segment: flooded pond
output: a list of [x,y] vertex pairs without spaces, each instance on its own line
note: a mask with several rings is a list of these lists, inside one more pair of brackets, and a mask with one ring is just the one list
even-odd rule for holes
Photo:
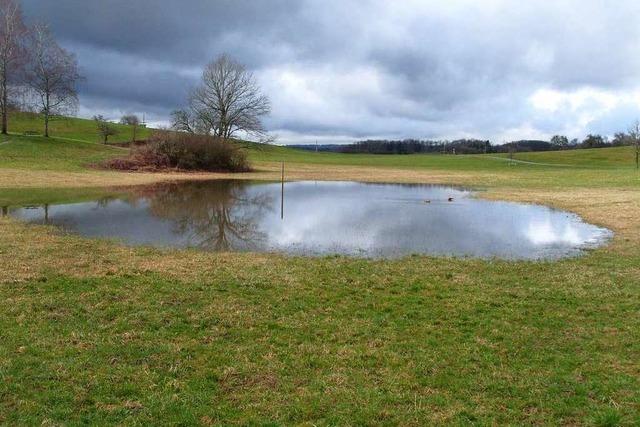
[[163,184],[118,191],[107,197],[95,201],[33,207],[3,208],[9,215],[29,222],[54,224],[81,236],[117,239],[128,245],[147,245],[184,248],[193,247],[215,251],[248,251],[311,255],[340,254],[367,257],[397,257],[412,254],[420,254],[515,259],[554,259],[578,255],[585,249],[596,247],[606,242],[611,234],[608,230],[585,223],[577,215],[541,206],[475,199],[470,191],[448,186],[372,184],[349,182],[294,182],[284,184],[284,193],[280,183],[260,183],[241,181],[208,181],[173,184]]

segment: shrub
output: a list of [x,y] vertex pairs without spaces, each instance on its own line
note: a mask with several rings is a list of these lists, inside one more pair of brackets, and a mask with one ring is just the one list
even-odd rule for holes
[[246,154],[243,150],[234,143],[210,136],[168,131],[156,131],[150,138],[148,144],[134,148],[128,158],[111,160],[107,165],[109,168],[123,170],[154,170],[171,169],[217,172],[245,172],[250,170]]

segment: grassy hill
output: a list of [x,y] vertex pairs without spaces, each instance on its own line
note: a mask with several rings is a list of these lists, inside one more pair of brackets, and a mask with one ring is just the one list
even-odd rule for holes
[[[95,122],[91,119],[87,119],[67,117],[54,117],[50,123],[50,137],[73,139],[92,142],[102,142],[102,139],[97,130]],[[33,113],[19,112],[15,112],[10,115],[9,122],[9,132],[15,134],[23,134],[26,132],[37,132],[41,134],[44,132],[44,123],[42,115]],[[114,124],[118,134],[109,138],[109,142],[126,142],[131,140],[132,136],[132,128],[126,125]],[[146,139],[149,135],[150,129],[139,127],[136,139]]]
[[127,149],[90,142],[62,139],[56,137],[46,138],[39,136],[8,135],[10,136],[0,136],[0,168],[35,170],[81,171],[86,169],[88,165],[97,163],[113,157],[126,155]]

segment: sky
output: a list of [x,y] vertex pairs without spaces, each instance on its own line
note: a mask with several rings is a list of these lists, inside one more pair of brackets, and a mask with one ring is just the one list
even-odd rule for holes
[[189,90],[199,82],[203,66],[225,52],[247,66],[271,101],[273,108],[264,125],[279,143],[341,143],[370,138],[453,139],[471,137],[501,142],[520,139],[547,139],[556,133],[583,139],[589,132],[610,135],[627,129],[640,115],[640,0],[396,0],[22,0],[26,20],[49,22],[61,45],[76,54],[86,81],[81,85],[79,115],[88,117],[98,113],[115,120],[125,113],[144,114],[150,124],[167,125],[171,111],[184,106]]

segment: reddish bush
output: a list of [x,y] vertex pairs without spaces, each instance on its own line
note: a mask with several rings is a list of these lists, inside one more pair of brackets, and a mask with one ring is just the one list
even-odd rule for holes
[[209,136],[192,134],[180,132],[158,131],[153,134],[146,145],[134,148],[128,158],[115,159],[108,162],[107,166],[112,169],[125,170],[154,170],[171,169],[218,172],[245,172],[250,170],[246,154],[242,149],[232,142]]

